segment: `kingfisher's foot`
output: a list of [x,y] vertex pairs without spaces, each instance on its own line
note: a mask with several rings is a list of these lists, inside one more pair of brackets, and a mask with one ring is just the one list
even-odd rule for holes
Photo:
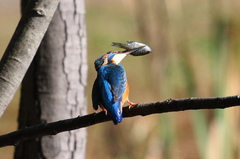
[[107,117],[107,110],[106,109],[102,109],[102,111],[104,111]]
[[130,109],[136,105],[137,103],[132,102],[129,100],[127,100],[127,102],[129,105],[129,109]]

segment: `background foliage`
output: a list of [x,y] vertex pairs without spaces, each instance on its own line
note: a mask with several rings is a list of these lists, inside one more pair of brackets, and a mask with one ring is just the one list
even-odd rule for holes
[[[240,84],[240,66],[238,62],[240,58],[240,20],[239,16],[240,1],[234,0],[227,1],[223,0],[214,1],[206,0],[201,1],[193,0],[158,0],[134,0],[130,1],[124,0],[120,1],[106,0],[87,0],[86,5],[86,16],[88,36],[89,76],[88,90],[89,104],[89,113],[93,112],[91,105],[91,88],[96,75],[93,65],[94,60],[105,52],[118,49],[110,46],[112,41],[121,42],[132,40],[146,43],[154,50],[151,54],[141,57],[134,57],[130,56],[123,60],[123,64],[127,72],[129,83],[131,87],[130,96],[131,101],[140,103],[145,102],[164,100],[170,98],[204,97],[234,95],[239,94]],[[240,122],[239,108],[232,108],[224,110],[212,110],[190,111],[124,119],[123,123],[116,126],[109,122],[89,127],[87,158],[125,159],[130,158],[143,159],[154,158],[175,159],[198,158],[216,158],[220,159],[231,158],[240,158],[239,120]],[[3,53],[12,35],[20,17],[19,0],[10,0],[8,1],[0,1],[0,53]],[[19,92],[0,120],[0,134],[16,130]],[[0,156],[4,158],[12,158],[13,147],[0,148]]]

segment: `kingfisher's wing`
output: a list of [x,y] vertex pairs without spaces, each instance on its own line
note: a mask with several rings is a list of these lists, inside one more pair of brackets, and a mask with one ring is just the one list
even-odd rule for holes
[[107,71],[106,77],[105,75],[107,81],[110,85],[110,89],[113,95],[114,102],[118,101],[121,97],[123,93],[124,93],[126,88],[126,84],[127,80],[125,71],[121,64],[117,65],[111,64],[113,65],[109,65],[106,70],[107,70],[106,73]]
[[122,98],[120,97],[118,101],[114,102],[114,96],[111,90],[111,88],[110,83],[106,80],[104,80],[102,84],[101,93],[102,91],[102,102],[104,107],[110,115],[112,119],[114,124],[117,124],[121,122],[122,120],[122,113],[121,102]]
[[99,84],[100,89],[101,93],[101,98],[103,105],[108,112],[111,116],[113,120],[114,124],[116,124],[122,121],[122,112],[121,105],[122,95],[124,92],[126,88],[126,76],[124,68],[120,65],[109,64],[101,67],[98,72]]
[[93,107],[96,111],[98,108],[98,106],[100,102],[100,98],[101,94],[99,93],[101,93],[98,82],[99,79],[97,77],[96,79],[93,86],[92,91],[92,101]]

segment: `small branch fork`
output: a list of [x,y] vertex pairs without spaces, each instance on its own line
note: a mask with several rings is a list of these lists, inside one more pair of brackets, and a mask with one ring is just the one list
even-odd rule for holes
[[[130,110],[128,106],[123,108],[123,116],[124,118],[136,116],[140,115],[143,116],[154,114],[157,114],[169,112],[174,112],[187,110],[208,109],[222,109],[226,108],[240,105],[240,94],[235,96],[222,97],[200,98],[173,99],[170,99],[160,102],[144,103],[138,104],[133,106]],[[16,145],[23,141],[31,139],[48,135],[55,135],[61,132],[73,130],[86,127],[111,120],[111,119],[108,115],[107,117],[103,111],[101,112],[93,113],[88,115],[76,117],[77,118],[68,119],[50,123],[37,125],[29,127],[24,128],[10,133],[0,136],[0,147],[8,146],[12,145]]]

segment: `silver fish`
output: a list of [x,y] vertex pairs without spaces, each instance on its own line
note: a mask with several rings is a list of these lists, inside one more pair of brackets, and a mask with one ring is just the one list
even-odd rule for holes
[[[145,55],[151,52],[152,51],[150,47],[147,45],[146,44],[133,41],[127,41],[127,44],[123,43],[112,42],[112,46],[118,47],[120,48],[127,49],[124,51],[127,51],[135,49],[137,50],[131,53],[130,54],[134,56],[140,56]],[[140,49],[137,49],[138,48]]]

